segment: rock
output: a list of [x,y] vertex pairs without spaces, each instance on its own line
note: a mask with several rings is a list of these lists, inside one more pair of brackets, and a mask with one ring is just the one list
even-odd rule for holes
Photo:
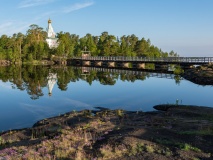
[[208,66],[208,68],[206,67],[199,66],[196,68],[190,69],[185,71],[183,75],[182,76],[186,79],[196,84],[203,85],[213,85],[213,70],[210,68],[213,66]]
[[166,111],[170,108],[178,107],[178,105],[170,104],[162,104],[160,105],[155,105],[153,108],[160,111]]

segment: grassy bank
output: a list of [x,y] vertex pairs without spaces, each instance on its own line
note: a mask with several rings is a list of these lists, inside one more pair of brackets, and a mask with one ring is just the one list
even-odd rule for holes
[[31,128],[24,129],[5,132],[0,134],[0,159],[6,158],[11,159],[78,159],[123,159],[140,159],[149,160],[183,159],[187,160],[212,159],[213,153],[213,108],[190,106],[176,106],[168,107],[166,111],[144,112],[132,112],[120,110],[111,110],[105,109],[98,111],[92,111],[86,110],[78,112],[73,111],[60,116],[42,120],[38,122]]

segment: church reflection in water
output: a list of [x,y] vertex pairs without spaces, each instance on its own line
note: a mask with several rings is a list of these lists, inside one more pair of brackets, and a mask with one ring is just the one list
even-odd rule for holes
[[49,91],[48,95],[49,94],[50,97],[52,95],[52,91],[55,84],[57,80],[57,73],[49,73],[48,77],[47,78],[48,81],[47,86]]

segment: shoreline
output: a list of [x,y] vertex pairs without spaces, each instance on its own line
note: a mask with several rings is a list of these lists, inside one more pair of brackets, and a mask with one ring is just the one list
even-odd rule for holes
[[[93,159],[156,159],[160,160],[169,159],[191,159],[199,157],[203,159],[213,158],[213,129],[213,108],[205,107],[182,105],[167,105],[157,105],[158,111],[144,112],[117,110],[111,110],[104,108],[97,108],[98,110],[85,110],[76,112],[72,111],[59,116],[49,118],[38,121],[30,128],[6,131],[0,134],[0,158],[7,156],[20,158],[28,156],[29,159],[34,156],[38,159],[46,155],[50,159],[56,158],[84,159],[82,158]],[[40,151],[45,149],[45,151]]]
[[183,73],[182,77],[189,81],[199,85],[213,85],[213,64],[209,64],[209,65],[198,66],[194,68],[187,70]]

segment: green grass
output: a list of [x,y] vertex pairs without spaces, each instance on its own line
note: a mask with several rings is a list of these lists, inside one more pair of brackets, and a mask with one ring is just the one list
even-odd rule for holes
[[189,150],[197,152],[201,152],[201,150],[199,148],[191,146],[191,145],[186,143],[182,144],[183,143],[179,144],[179,148],[186,151],[190,151]]
[[186,151],[191,150],[197,152],[201,152],[201,150],[199,148],[191,146],[190,144],[186,143],[175,142],[170,140],[160,139],[156,139],[156,142],[160,144],[165,145],[175,146],[181,149]]
[[120,109],[116,110],[116,115],[120,117],[123,117],[124,113],[124,111]]
[[128,153],[129,156],[136,155],[143,152],[145,149],[146,151],[146,148],[144,144],[142,143],[137,143],[136,145],[131,147]]
[[149,153],[153,153],[155,151],[153,147],[151,145],[147,145],[146,147],[145,145],[145,150]]

